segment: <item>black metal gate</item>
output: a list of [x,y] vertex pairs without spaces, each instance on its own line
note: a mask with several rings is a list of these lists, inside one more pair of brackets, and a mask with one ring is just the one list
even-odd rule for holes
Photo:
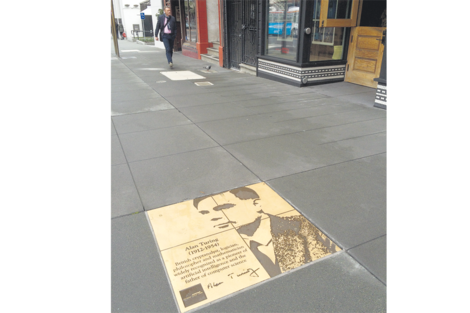
[[257,1],[255,0],[247,0],[243,1],[244,5],[244,22],[242,26],[244,32],[243,39],[244,48],[243,46],[243,58],[242,62],[249,65],[256,66],[257,42],[258,37],[257,26],[257,16],[258,18]]
[[257,51],[258,33],[257,29],[258,23],[258,0],[226,0],[225,20],[227,21],[226,27],[227,31],[227,53],[228,67],[231,68],[239,69],[239,64],[242,63],[253,66],[256,66],[257,59],[256,58]]

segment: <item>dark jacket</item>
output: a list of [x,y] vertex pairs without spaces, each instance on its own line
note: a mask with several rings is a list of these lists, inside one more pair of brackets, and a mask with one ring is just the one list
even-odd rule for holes
[[[166,16],[167,15],[163,14],[159,16],[158,19],[155,31],[155,36],[160,38],[164,31],[164,27],[166,23]],[[169,27],[171,31],[171,34],[174,35],[176,34],[176,18],[170,15]]]

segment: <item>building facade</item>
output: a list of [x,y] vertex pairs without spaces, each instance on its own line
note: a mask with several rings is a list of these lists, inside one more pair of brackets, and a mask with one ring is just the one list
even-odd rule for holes
[[205,60],[207,55],[212,55],[219,65],[229,69],[242,70],[250,69],[258,76],[300,86],[344,81],[375,88],[379,87],[377,79],[380,75],[385,45],[386,15],[386,0],[170,0],[174,14],[178,14],[184,20],[186,25],[180,29],[180,47],[184,55]]
[[[345,81],[378,89],[378,101],[384,105],[386,101],[386,63],[382,64],[386,42],[386,0],[150,0],[154,30],[157,16],[165,6],[170,6],[177,21],[177,36],[174,49],[187,56],[215,63],[226,68],[244,71],[250,71],[258,76],[301,87],[311,85]],[[130,4],[126,10],[131,10],[136,4]],[[161,41],[154,44],[163,48]],[[113,0],[121,3],[128,0]]]

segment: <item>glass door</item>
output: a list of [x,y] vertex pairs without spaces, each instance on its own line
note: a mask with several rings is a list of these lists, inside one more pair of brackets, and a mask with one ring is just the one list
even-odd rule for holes
[[344,59],[344,47],[347,27],[351,27],[353,23],[355,27],[357,16],[358,0],[313,0],[313,8],[312,31],[309,60],[311,62],[323,61],[340,60]]

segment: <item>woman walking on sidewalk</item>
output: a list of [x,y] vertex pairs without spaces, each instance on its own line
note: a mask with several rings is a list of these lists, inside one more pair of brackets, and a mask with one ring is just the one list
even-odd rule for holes
[[175,17],[171,16],[171,8],[166,6],[165,10],[165,14],[159,15],[155,31],[156,36],[155,38],[157,42],[159,35],[164,44],[166,52],[166,55],[170,68],[173,68],[173,63],[172,58],[173,52],[173,48],[176,35],[176,21]]

